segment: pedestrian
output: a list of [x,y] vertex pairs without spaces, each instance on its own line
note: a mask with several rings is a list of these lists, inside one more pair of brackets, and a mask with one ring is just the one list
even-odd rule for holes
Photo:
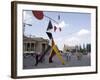
[[69,51],[67,54],[66,52],[66,57],[67,61],[70,61],[71,59],[71,53]]
[[35,58],[36,61],[35,66],[37,66],[39,61],[40,52],[37,52]]
[[82,53],[77,53],[76,56],[77,56],[77,60],[81,60],[82,56]]
[[71,59],[71,53],[68,53],[68,61],[72,60]]
[[69,53],[67,51],[66,56],[66,60],[69,61]]

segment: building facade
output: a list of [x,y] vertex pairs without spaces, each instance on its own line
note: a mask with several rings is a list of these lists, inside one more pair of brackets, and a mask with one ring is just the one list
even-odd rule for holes
[[26,53],[43,53],[47,48],[49,44],[49,40],[47,39],[46,39],[39,37],[28,37],[24,36],[23,41],[23,52]]

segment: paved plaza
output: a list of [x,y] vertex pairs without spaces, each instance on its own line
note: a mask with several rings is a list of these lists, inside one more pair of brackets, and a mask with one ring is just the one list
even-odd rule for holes
[[35,65],[35,61],[36,63],[35,56],[34,55],[30,55],[30,54],[26,56],[24,53],[23,57],[24,55],[23,60],[23,69],[30,69],[43,68],[51,68],[64,67],[72,67],[85,66],[90,66],[91,64],[91,59],[90,54],[84,55],[83,54],[79,60],[78,59],[76,55],[71,55],[68,60],[68,57],[65,55],[62,56],[65,62],[65,63],[63,66],[60,61],[56,55],[53,57],[53,63],[49,63],[48,56],[49,58],[49,55],[45,55],[45,56],[42,63],[40,61],[36,67]]

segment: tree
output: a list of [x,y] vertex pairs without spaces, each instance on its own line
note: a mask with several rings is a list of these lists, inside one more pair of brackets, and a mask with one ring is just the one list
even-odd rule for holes
[[86,47],[87,52],[91,52],[91,44],[87,44]]

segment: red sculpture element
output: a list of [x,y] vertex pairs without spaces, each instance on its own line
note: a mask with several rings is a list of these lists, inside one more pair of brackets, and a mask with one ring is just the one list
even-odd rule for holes
[[44,16],[43,11],[32,11],[33,15],[38,19],[40,20],[43,19]]

